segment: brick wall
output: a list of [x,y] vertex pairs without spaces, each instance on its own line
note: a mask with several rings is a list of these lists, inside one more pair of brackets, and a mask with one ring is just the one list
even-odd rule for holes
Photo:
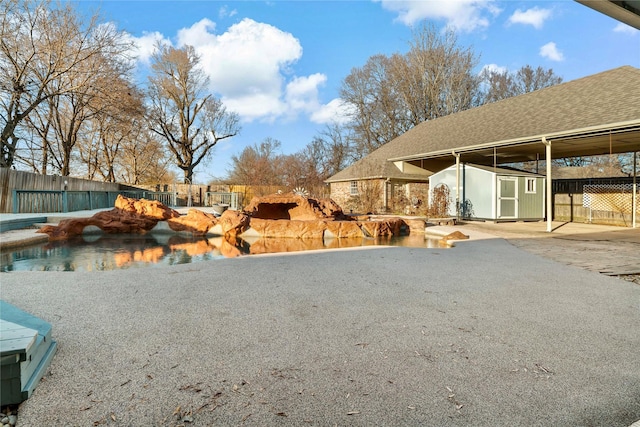
[[[376,213],[414,214],[418,215],[423,213],[426,209],[428,205],[428,183],[413,183],[391,182],[387,186],[388,196],[388,201],[386,210],[384,204],[384,190],[385,180],[377,180],[359,181],[359,186],[367,185],[370,188],[378,188],[376,200],[369,203],[376,206]],[[351,182],[338,182],[330,184],[330,197],[342,208],[345,213],[356,212],[359,210],[356,199],[351,195]],[[414,199],[419,201],[416,207],[412,202]]]
[[345,210],[345,207],[348,201],[351,197],[350,191],[351,183],[349,182],[336,182],[330,184],[330,198],[334,201]]

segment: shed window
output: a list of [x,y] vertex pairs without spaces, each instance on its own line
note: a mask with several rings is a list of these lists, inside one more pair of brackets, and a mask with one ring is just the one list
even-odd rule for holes
[[526,178],[526,188],[525,193],[534,194],[536,193],[536,178]]
[[359,194],[358,187],[358,182],[356,181],[351,181],[350,184],[350,195],[355,196],[356,196]]

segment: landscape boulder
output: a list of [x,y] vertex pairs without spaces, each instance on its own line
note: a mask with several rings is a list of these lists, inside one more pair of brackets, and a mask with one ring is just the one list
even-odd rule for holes
[[[237,237],[271,237],[301,239],[316,239],[378,237],[387,237],[399,235],[410,227],[401,218],[376,218],[372,220],[370,216],[350,217],[345,215],[340,207],[332,199],[316,199],[291,193],[287,194],[277,194],[256,198],[243,211],[225,210],[220,217],[195,209],[190,209],[185,216],[155,200],[135,199],[118,196],[114,209],[97,213],[93,217],[62,220],[57,226],[48,225],[41,228],[38,232],[48,234],[50,240],[64,240],[82,234],[87,226],[94,226],[108,234],[144,234],[154,229],[158,231],[185,232],[197,235],[220,235],[229,242],[236,242]],[[229,247],[225,247],[225,252],[232,252]]]
[[109,234],[121,233],[126,234],[143,234],[154,228],[159,222],[179,217],[180,213],[156,201],[141,199],[132,199],[118,195],[115,204],[115,209],[99,212],[89,218],[73,218],[60,221],[57,226],[47,225],[39,229],[38,233],[48,234],[50,240],[65,240],[83,233],[86,226],[94,226]]
[[199,235],[205,235],[218,223],[218,219],[212,214],[195,209],[190,209],[187,214],[188,215],[169,218],[167,222],[170,228],[176,232],[180,232],[184,231]]
[[260,197],[254,197],[244,211],[248,215],[252,218],[279,220],[296,220],[309,221],[321,219],[342,220],[347,219],[342,210],[332,199],[318,199],[307,197],[292,193],[286,193],[284,194],[276,194]]

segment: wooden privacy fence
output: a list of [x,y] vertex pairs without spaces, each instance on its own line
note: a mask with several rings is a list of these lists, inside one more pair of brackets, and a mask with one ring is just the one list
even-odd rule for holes
[[0,213],[62,213],[75,211],[112,208],[119,193],[129,198],[156,200],[170,207],[189,206],[208,206],[223,204],[232,209],[242,209],[244,201],[243,194],[237,191],[231,191],[230,186],[220,185],[158,184],[154,185],[134,187],[116,183],[98,182],[76,178],[37,174],[29,172],[0,168]]
[[[634,220],[640,217],[640,197],[636,190],[634,203],[633,177],[617,177],[611,178],[560,179],[553,181],[553,211],[555,220],[564,221],[624,226],[633,226]],[[635,216],[633,211],[635,205]]]
[[44,175],[21,171],[12,170],[8,168],[0,168],[0,213],[11,213],[15,211],[13,204],[14,202],[13,190],[50,191],[60,193],[65,191],[69,192],[78,191],[84,192],[88,191],[103,192],[117,192],[123,189],[118,183],[99,182],[76,178],[51,175]]
[[84,210],[92,210],[97,209],[112,208],[118,195],[138,199],[143,198],[149,200],[157,200],[166,205],[169,206],[175,198],[173,193],[165,193],[141,191],[48,191],[26,190],[13,190],[13,198],[12,203],[13,209],[12,213],[63,213]]

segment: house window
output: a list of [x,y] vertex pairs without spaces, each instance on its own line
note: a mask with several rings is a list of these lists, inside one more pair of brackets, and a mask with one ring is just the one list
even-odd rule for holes
[[359,194],[358,187],[358,182],[356,181],[351,181],[350,184],[350,195],[355,196],[356,196]]
[[535,194],[536,192],[536,178],[526,178],[526,186],[525,193],[531,194]]

